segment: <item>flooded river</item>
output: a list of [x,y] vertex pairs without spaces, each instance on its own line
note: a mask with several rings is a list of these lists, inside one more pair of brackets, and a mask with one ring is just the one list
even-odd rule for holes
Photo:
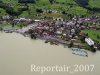
[[84,57],[72,54],[72,50],[64,47],[60,45],[59,46],[47,44],[44,43],[44,41],[38,40],[33,40],[27,37],[25,37],[22,35],[15,33],[8,33],[0,32],[0,75],[42,75],[40,72],[32,72],[31,69],[31,65],[34,64],[38,66],[50,66],[61,65],[59,66],[67,65],[72,67],[71,70],[72,71],[75,69],[74,65],[84,65],[82,66],[88,65],[90,70],[91,68],[90,64],[91,65],[94,65],[94,67],[92,71],[86,72],[85,71],[83,72],[78,71],[78,72],[48,72],[43,73],[43,75],[95,75],[100,75],[100,52],[98,51],[95,53],[89,52],[88,50],[88,56],[90,57]]

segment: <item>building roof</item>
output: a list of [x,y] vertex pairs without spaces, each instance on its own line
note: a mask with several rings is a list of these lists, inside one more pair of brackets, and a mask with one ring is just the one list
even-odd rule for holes
[[94,41],[90,38],[85,38],[85,42],[89,45],[92,46],[90,45],[94,45]]

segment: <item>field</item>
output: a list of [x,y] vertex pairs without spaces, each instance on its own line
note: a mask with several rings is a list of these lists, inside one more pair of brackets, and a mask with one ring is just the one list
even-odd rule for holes
[[[38,0],[37,2],[32,4],[28,4],[29,8],[29,11],[24,11],[21,15],[20,13],[19,17],[28,17],[32,18],[35,17],[33,18],[37,17],[34,15],[36,15],[36,11],[35,11],[37,8],[42,9],[50,9],[48,10],[52,9],[50,10],[55,10],[59,12],[65,11],[66,13],[76,15],[89,15],[91,14],[87,12],[88,10],[84,8],[79,6],[80,5],[76,5],[78,4],[76,3],[72,0],[55,0],[59,3],[50,4],[49,0]],[[18,3],[18,0],[0,0],[2,1],[7,4],[8,4],[16,11],[18,11],[19,7],[20,8],[26,7],[22,4]],[[89,2],[89,6],[94,7],[98,7],[99,9],[100,5],[99,7],[100,3],[100,0],[90,0]],[[0,17],[2,15],[6,15],[7,14],[4,9],[1,9],[0,7]],[[58,14],[54,14],[52,14],[50,15],[49,16],[53,17],[51,16],[54,15],[52,16],[57,17]],[[100,15],[99,13],[95,13],[98,15]],[[45,13],[45,15],[48,15],[48,14]],[[59,16],[64,17],[62,15]],[[44,14],[43,15],[44,17]]]
[[92,7],[96,7],[100,8],[100,0],[90,0],[89,3],[90,6]]
[[100,42],[100,31],[92,30],[84,30],[83,33],[84,31],[87,35],[88,32],[88,37],[89,35],[92,39]]

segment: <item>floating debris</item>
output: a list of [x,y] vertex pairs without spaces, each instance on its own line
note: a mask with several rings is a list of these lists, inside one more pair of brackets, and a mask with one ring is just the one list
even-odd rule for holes
[[73,48],[72,49],[73,52],[71,53],[77,55],[81,56],[88,57],[88,54],[86,50],[85,52],[85,49]]

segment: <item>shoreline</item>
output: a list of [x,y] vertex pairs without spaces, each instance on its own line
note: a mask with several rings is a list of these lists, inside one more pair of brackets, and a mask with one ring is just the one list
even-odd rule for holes
[[[90,51],[96,52],[96,48],[93,47],[96,47],[96,44],[94,44],[98,42],[94,41],[92,42],[94,42],[91,47],[85,40],[86,38],[90,38],[89,36],[84,33],[81,33],[81,31],[85,29],[84,28],[84,27],[80,25],[77,26],[74,22],[73,20],[73,22],[69,21],[69,22],[64,21],[62,22],[63,21],[58,21],[54,22],[46,20],[40,20],[38,21],[34,21],[34,23],[30,24],[29,24],[26,26],[24,26],[20,28],[14,25],[14,26],[11,25],[10,27],[4,26],[4,28],[2,27],[0,27],[0,30],[5,32],[7,33],[11,33],[15,32],[23,35],[26,37],[31,37],[31,39],[38,39],[45,40],[45,44],[46,43],[50,42],[51,45],[55,44],[56,45],[61,44],[65,46],[68,46],[69,48],[73,47],[77,48],[81,48],[82,50],[82,48]],[[88,27],[85,28],[86,29],[88,29]]]
[[[2,30],[3,32],[8,33],[13,33],[13,32],[23,35],[24,37],[28,37],[32,39],[38,40],[36,39],[43,40],[44,40],[44,43],[50,43],[52,45],[62,45],[65,49],[67,46],[68,49],[76,47],[74,48],[84,48],[85,46],[83,44],[79,43],[74,43],[73,41],[73,47],[69,47],[69,46],[71,42],[72,41],[65,41],[59,38],[54,37],[50,36],[41,37],[40,35],[36,36],[36,38],[32,37],[34,38],[32,38],[30,34],[27,34],[24,32],[28,30],[29,27],[29,29],[33,26],[35,25],[28,25],[30,26],[24,27],[21,29],[16,29],[12,31],[13,30]],[[23,29],[25,28],[26,30]],[[90,51],[90,50],[89,49],[89,51]]]

